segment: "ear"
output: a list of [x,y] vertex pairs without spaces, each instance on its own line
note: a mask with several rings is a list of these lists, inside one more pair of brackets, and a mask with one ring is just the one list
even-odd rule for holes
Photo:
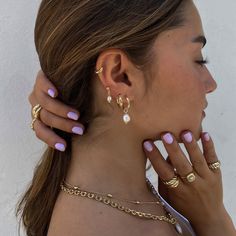
[[127,95],[131,101],[133,100],[137,92],[137,88],[140,87],[137,83],[140,83],[141,80],[136,77],[140,76],[144,76],[143,75],[142,71],[138,70],[136,66],[129,60],[127,56],[122,50],[116,49],[107,49],[100,54],[97,60],[96,67],[96,71],[103,67],[103,71],[98,74],[100,80],[103,84],[104,88],[109,87],[111,91],[111,96],[114,97],[118,96],[118,94]]

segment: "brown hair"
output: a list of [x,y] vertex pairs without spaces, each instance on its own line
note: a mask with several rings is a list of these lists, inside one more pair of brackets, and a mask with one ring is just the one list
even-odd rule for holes
[[[100,53],[107,48],[118,48],[124,51],[130,60],[139,68],[146,70],[151,63],[151,50],[154,42],[158,34],[166,30],[181,26],[184,20],[182,13],[184,0],[142,0],[138,1],[130,0],[124,0],[120,1],[110,0],[43,0],[38,11],[35,28],[35,43],[37,52],[39,56],[41,67],[48,79],[50,79],[57,88],[59,93],[58,99],[80,111],[80,122],[84,125],[86,130],[93,117],[93,102],[92,79],[94,75],[96,61]],[[33,178],[27,190],[19,201],[16,211],[16,217],[21,213],[21,219],[28,236],[40,236],[47,235],[50,220],[55,203],[60,190],[60,183],[66,175],[71,158],[71,134],[55,129],[53,130],[67,141],[67,148],[65,152],[60,152],[49,147],[47,148],[38,164],[35,168]]]

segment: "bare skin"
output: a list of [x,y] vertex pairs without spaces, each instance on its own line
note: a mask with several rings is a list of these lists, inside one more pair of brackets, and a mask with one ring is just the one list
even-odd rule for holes
[[[202,128],[201,123],[203,118],[202,112],[207,106],[206,95],[216,89],[216,83],[205,66],[197,62],[202,60],[201,50],[203,43],[192,43],[194,37],[204,35],[200,18],[195,7],[192,3],[187,6],[186,16],[187,20],[185,26],[162,33],[157,39],[153,48],[154,52],[154,57],[150,74],[153,84],[146,96],[144,83],[145,77],[144,72],[140,71],[131,63],[123,52],[117,49],[107,49],[98,57],[96,69],[104,68],[103,73],[98,77],[94,77],[94,88],[97,98],[98,116],[83,136],[74,136],[72,147],[72,160],[66,180],[71,184],[93,191],[111,193],[119,197],[130,199],[152,201],[156,199],[148,189],[145,182],[145,169],[147,158],[151,161],[155,170],[161,179],[168,180],[174,177],[174,167],[181,176],[185,176],[195,169],[197,178],[195,182],[191,184],[181,181],[177,189],[168,189],[161,183],[159,187],[160,192],[171,205],[189,219],[198,236],[219,235],[236,236],[235,230],[231,220],[224,207],[223,200],[221,175],[220,171],[214,172],[209,169],[207,164],[218,160],[212,139],[208,142],[203,140]],[[48,234],[49,236],[60,235],[136,235],[167,235],[177,235],[171,225],[161,222],[142,221],[91,200],[72,197],[61,192],[58,197],[53,213]],[[66,143],[61,138],[56,136],[47,126],[60,127],[69,132],[73,126],[84,127],[76,121],[66,120],[67,114],[72,109],[45,95],[49,88],[57,89],[48,81],[42,80],[42,73],[38,82],[42,88],[39,92],[36,86],[29,99],[32,105],[39,103],[43,106],[40,116],[41,121],[37,120],[35,124],[36,135],[54,148],[55,142]],[[111,94],[114,99],[119,93],[127,95],[131,101],[131,107],[129,113],[132,121],[126,126],[122,120],[122,110],[118,109],[114,101],[111,106],[106,101],[107,94],[105,89],[108,85],[111,90]],[[162,140],[168,153],[170,162],[165,161],[157,148],[152,143],[153,149],[152,153],[145,151],[142,146],[144,138],[149,141]],[[163,215],[163,210],[161,206],[149,208],[145,206],[141,210]],[[170,145],[164,142],[163,137],[168,131],[173,135],[174,143]],[[182,135],[191,130],[193,140],[190,144],[183,140]],[[187,159],[178,144],[183,142],[189,154],[191,163]],[[204,153],[201,152],[197,142],[201,137]],[[207,216],[207,221],[202,221],[202,215]],[[126,74],[129,83],[124,79]],[[186,230],[184,235],[188,235]]]

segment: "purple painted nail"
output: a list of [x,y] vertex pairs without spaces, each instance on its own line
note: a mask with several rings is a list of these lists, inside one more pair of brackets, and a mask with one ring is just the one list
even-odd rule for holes
[[191,132],[189,132],[183,135],[183,136],[186,142],[191,143],[193,138],[192,139],[192,135]]
[[64,144],[60,143],[56,143],[55,146],[56,149],[63,152],[64,150],[65,152],[65,148]]
[[48,89],[48,93],[53,99],[55,97],[55,93],[53,89]]
[[174,140],[173,139],[172,135],[169,133],[165,134],[163,137],[164,141],[168,144],[172,144]]
[[78,120],[79,116],[77,113],[73,112],[70,112],[67,114],[68,118],[75,120]]
[[205,133],[204,135],[204,139],[205,141],[209,141],[210,140],[210,136],[209,133]]
[[153,150],[153,146],[152,145],[149,141],[145,141],[144,144],[144,148],[149,152],[151,152]]
[[83,129],[80,127],[73,127],[72,130],[73,133],[81,135],[83,134]]

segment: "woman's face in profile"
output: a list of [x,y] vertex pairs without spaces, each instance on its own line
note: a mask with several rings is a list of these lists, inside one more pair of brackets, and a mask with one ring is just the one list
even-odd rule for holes
[[202,130],[203,111],[207,105],[206,94],[216,89],[217,85],[205,65],[200,62],[204,60],[201,50],[204,45],[204,35],[201,20],[194,3],[187,4],[185,13],[186,19],[184,26],[172,30],[166,31],[159,35],[156,41],[153,49],[155,54],[151,70],[153,83],[146,98],[146,107],[141,108],[140,112],[145,110],[144,118],[147,122],[147,127],[152,127],[153,130],[157,129],[161,132],[171,131],[178,139],[181,132],[188,129],[192,131],[196,139],[198,139]]

